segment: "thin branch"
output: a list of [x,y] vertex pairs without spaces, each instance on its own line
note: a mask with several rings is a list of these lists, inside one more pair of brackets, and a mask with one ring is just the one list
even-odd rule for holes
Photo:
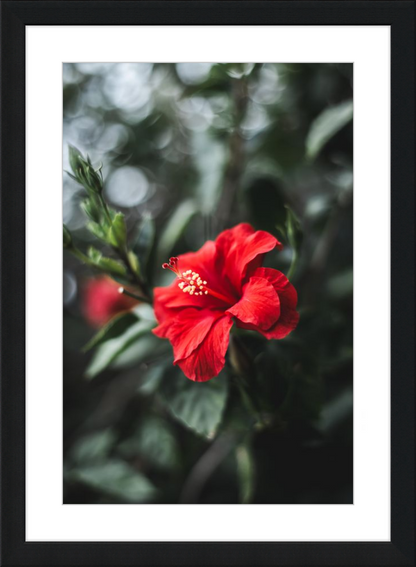
[[118,290],[119,293],[127,296],[139,301],[147,303],[151,303],[149,299],[145,297],[137,295],[129,291],[123,287],[121,285]]
[[235,436],[229,433],[221,435],[216,439],[213,442],[207,450],[201,457],[194,466],[184,484],[180,498],[179,503],[194,503],[198,502],[199,497],[204,486],[210,477],[232,450],[235,446],[237,441]]

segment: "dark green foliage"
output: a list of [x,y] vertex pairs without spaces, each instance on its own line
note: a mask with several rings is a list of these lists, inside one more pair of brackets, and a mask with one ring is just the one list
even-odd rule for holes
[[[64,497],[65,503],[237,503],[352,503],[352,328],[353,241],[352,176],[352,65],[316,64],[177,64],[65,64],[64,69],[64,168],[64,248],[64,282],[73,282],[64,293]],[[153,335],[152,287],[170,283],[173,277],[159,266],[171,256],[197,249],[224,229],[248,221],[257,229],[275,233],[285,248],[267,255],[264,264],[288,275],[298,291],[300,320],[297,330],[281,341],[268,341],[257,333],[234,328],[224,370],[208,383],[192,383],[173,364],[170,343]],[[132,313],[120,315],[98,331],[89,329],[81,314],[83,278],[105,273],[144,299]],[[207,462],[202,482],[194,471]]]

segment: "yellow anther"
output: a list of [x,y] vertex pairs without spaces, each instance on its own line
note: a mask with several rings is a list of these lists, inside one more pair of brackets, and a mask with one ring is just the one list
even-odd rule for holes
[[162,266],[163,269],[169,269],[175,274],[179,281],[178,286],[183,292],[198,296],[205,295],[209,295],[222,301],[228,304],[232,304],[235,303],[235,298],[210,288],[205,289],[208,283],[206,280],[202,280],[199,273],[190,269],[182,272],[179,267],[180,259],[176,257],[169,258],[169,263],[164,263]]

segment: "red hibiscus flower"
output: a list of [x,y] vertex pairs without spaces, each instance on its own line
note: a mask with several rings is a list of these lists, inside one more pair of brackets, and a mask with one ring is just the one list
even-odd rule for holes
[[225,363],[225,356],[229,342],[229,334],[234,321],[238,327],[257,331],[269,339],[281,339],[296,328],[299,318],[296,311],[297,295],[295,288],[281,272],[273,269],[260,267],[265,254],[276,247],[282,248],[281,243],[272,235],[263,231],[256,231],[248,224],[240,224],[221,233],[215,241],[207,241],[200,250],[172,258],[162,267],[174,271],[177,278],[170,286],[154,288],[154,309],[159,325],[152,331],[159,337],[169,339],[173,347],[174,361],[189,379],[200,382],[209,380],[219,374]]
[[137,301],[123,294],[119,293],[120,284],[104,276],[88,280],[84,288],[83,301],[83,312],[84,316],[90,325],[94,327],[99,327],[105,324],[112,318],[120,313],[128,310],[138,303]]

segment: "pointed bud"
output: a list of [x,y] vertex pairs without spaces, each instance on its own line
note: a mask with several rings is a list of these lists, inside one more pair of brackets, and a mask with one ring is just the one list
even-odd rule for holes
[[101,193],[103,188],[103,180],[100,167],[95,171],[88,156],[85,158],[79,150],[73,146],[69,145],[68,149],[69,153],[69,162],[74,175],[72,177],[88,191],[94,193]]
[[77,176],[78,171],[81,166],[80,164],[82,159],[84,162],[82,154],[76,147],[70,145],[68,146],[69,158],[69,162],[72,170],[75,176]]

